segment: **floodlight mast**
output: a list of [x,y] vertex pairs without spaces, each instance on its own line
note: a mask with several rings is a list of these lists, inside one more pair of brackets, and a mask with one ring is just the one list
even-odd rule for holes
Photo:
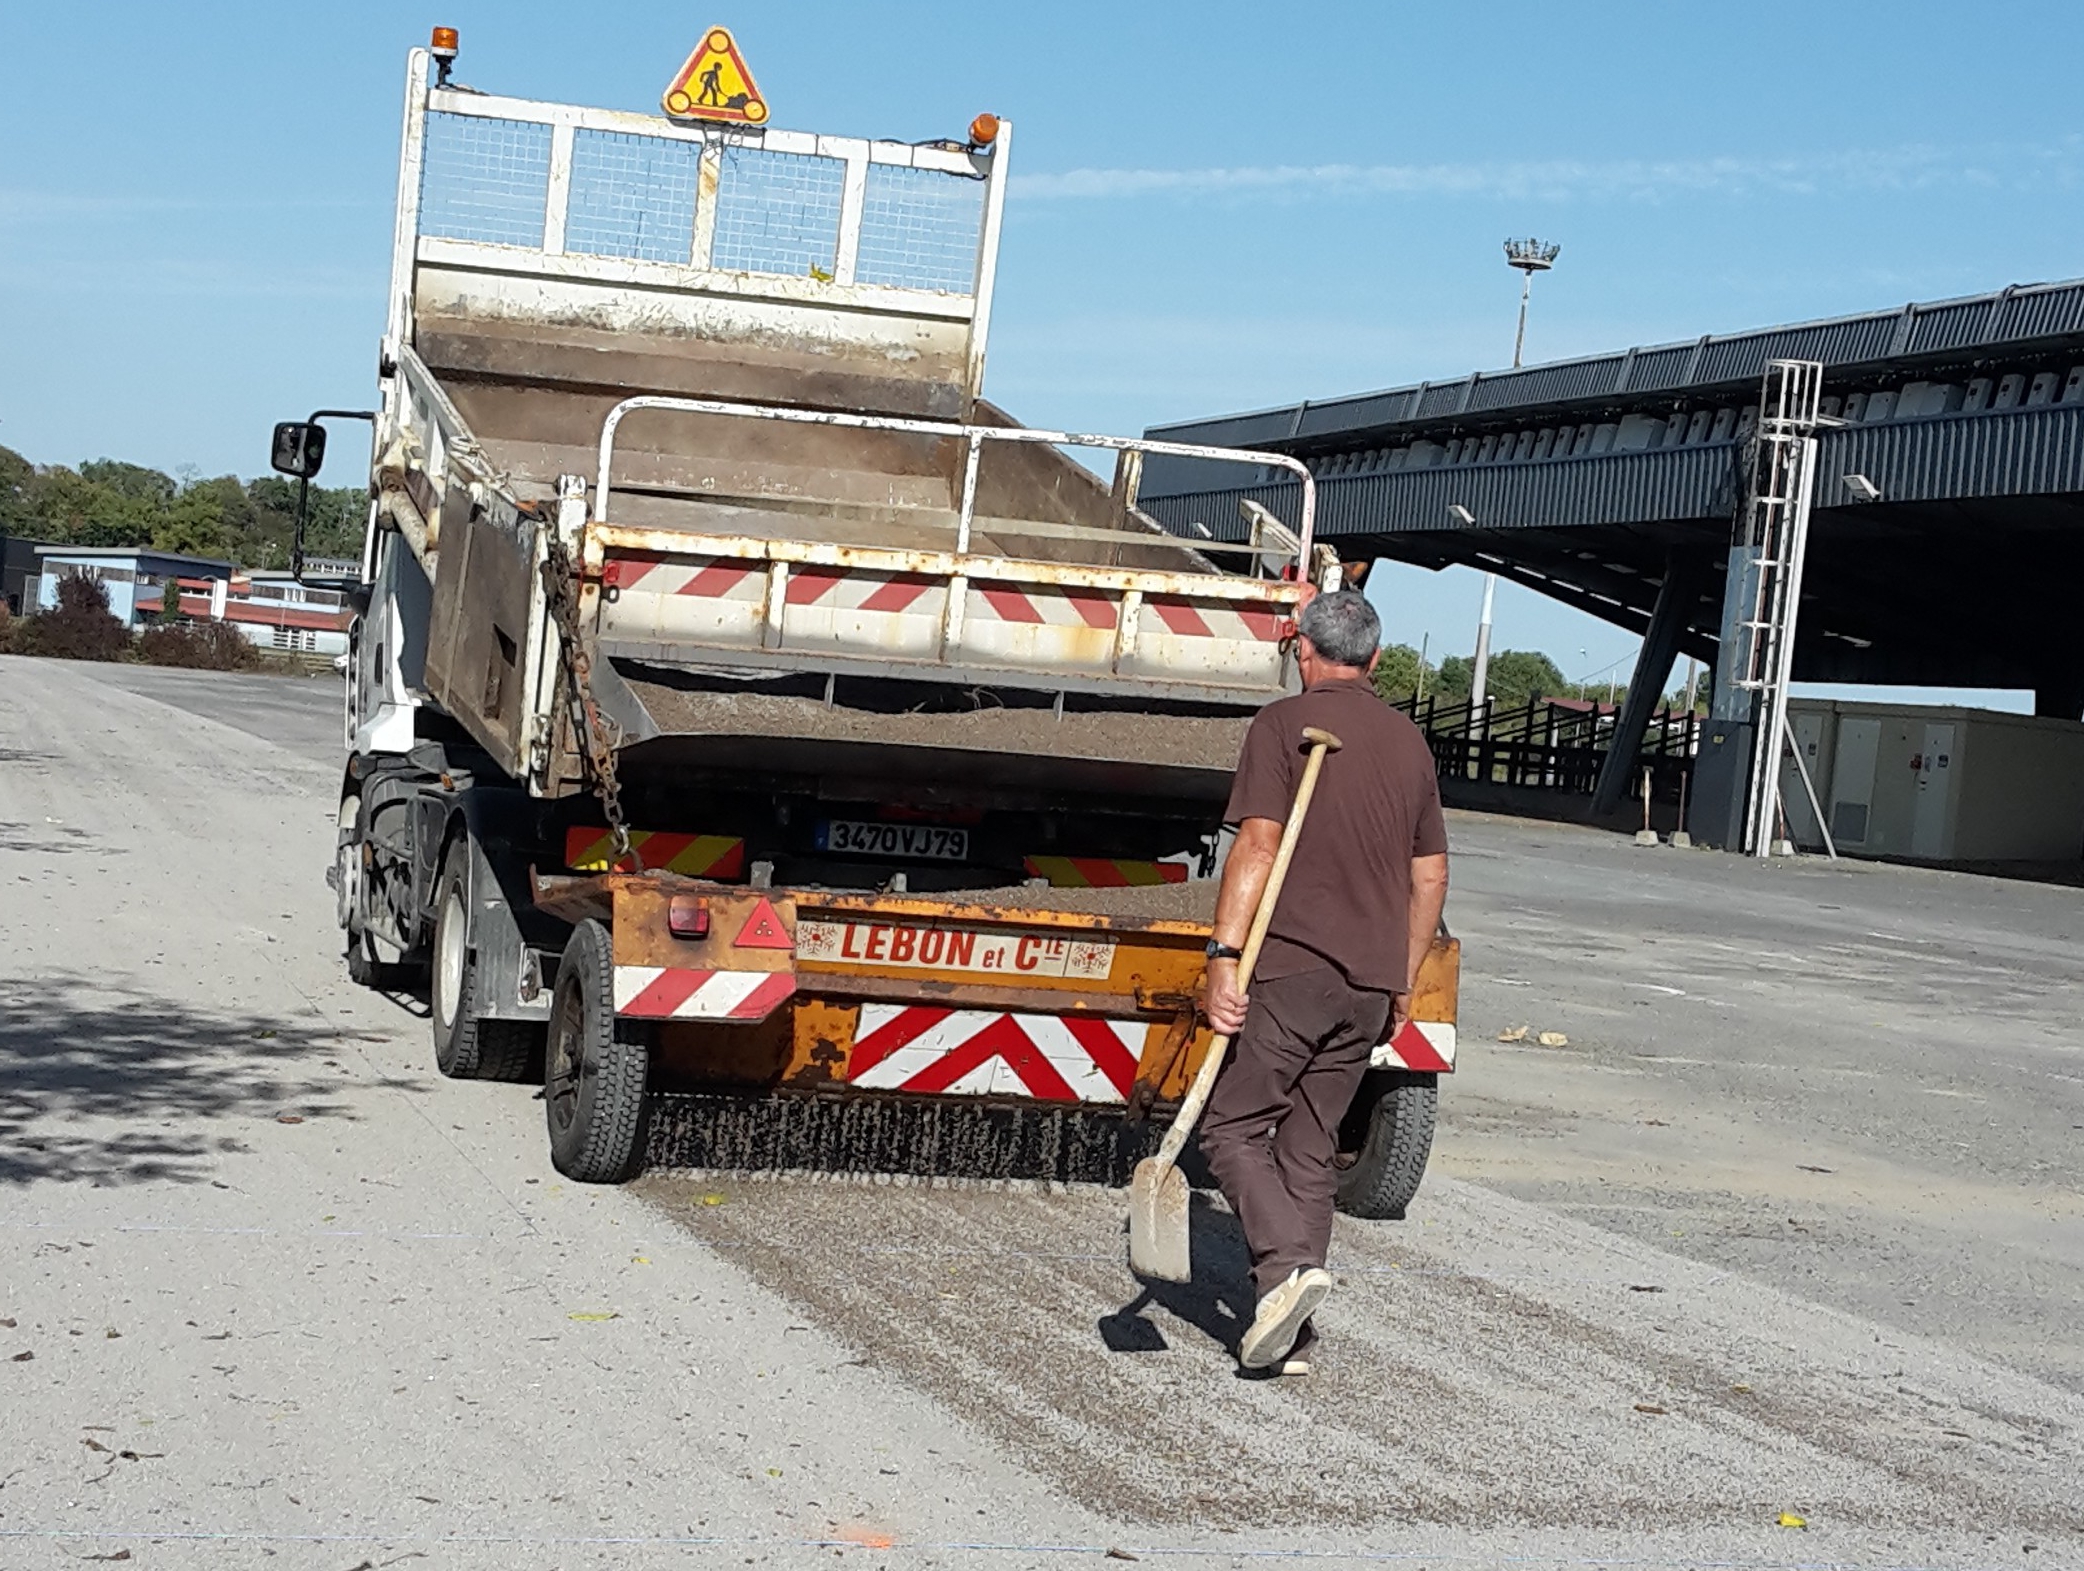
[[1534,274],[1551,268],[1560,252],[1560,244],[1529,237],[1520,239],[1507,239],[1503,245],[1509,266],[1523,273],[1523,286],[1512,364],[1515,369],[1521,365],[1532,278]]

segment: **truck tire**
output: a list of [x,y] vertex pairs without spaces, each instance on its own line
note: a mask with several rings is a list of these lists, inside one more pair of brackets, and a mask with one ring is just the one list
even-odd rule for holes
[[458,841],[444,860],[437,901],[429,1000],[436,1061],[441,1073],[449,1078],[518,1081],[527,1078],[540,1038],[540,1028],[531,1022],[484,1018],[481,996],[484,984],[470,936],[469,843]]
[[358,835],[361,797],[350,793],[342,798],[337,817],[336,859],[331,880],[336,893],[336,916],[345,936],[345,964],[351,983],[382,992],[404,991],[413,982],[413,967],[380,959],[362,922],[363,873]]
[[1338,1208],[1361,1218],[1402,1220],[1420,1185],[1430,1153],[1437,1107],[1437,1075],[1371,1069],[1365,1078],[1340,1131]]
[[620,1183],[637,1175],[643,1163],[647,1130],[650,1032],[647,1022],[617,1017],[614,1011],[612,946],[608,927],[595,918],[577,925],[561,958],[553,1000],[546,1057],[545,1090],[546,1117],[553,1164],[565,1176],[586,1183]]

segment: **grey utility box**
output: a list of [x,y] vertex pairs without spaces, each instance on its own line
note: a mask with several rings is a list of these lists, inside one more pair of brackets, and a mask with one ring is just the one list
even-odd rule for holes
[[[2046,861],[2084,858],[2084,723],[1963,707],[1794,699],[1789,703],[1789,720],[1839,851],[1856,855],[1939,861]],[[1792,763],[1782,756],[1782,795],[1790,836],[1806,850],[1823,846],[1814,815]]]

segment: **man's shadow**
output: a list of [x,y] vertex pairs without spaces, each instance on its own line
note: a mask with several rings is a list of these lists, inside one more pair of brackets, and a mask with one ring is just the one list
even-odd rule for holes
[[1196,1190],[1191,1199],[1188,1223],[1194,1279],[1186,1284],[1144,1280],[1136,1297],[1096,1323],[1105,1346],[1116,1354],[1162,1352],[1169,1348],[1162,1332],[1144,1313],[1154,1305],[1199,1330],[1232,1355],[1257,1309],[1249,1278],[1249,1253],[1235,1216],[1215,1206],[1207,1192]]

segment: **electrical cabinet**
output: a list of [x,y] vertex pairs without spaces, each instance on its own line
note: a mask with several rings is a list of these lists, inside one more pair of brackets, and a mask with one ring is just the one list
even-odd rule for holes
[[[1971,708],[1794,699],[1788,717],[1833,841],[1840,853],[1931,861],[2069,860],[2084,857],[2084,723]],[[1782,798],[1789,837],[1805,849],[1822,849],[1817,817],[1791,756],[1782,754]]]

